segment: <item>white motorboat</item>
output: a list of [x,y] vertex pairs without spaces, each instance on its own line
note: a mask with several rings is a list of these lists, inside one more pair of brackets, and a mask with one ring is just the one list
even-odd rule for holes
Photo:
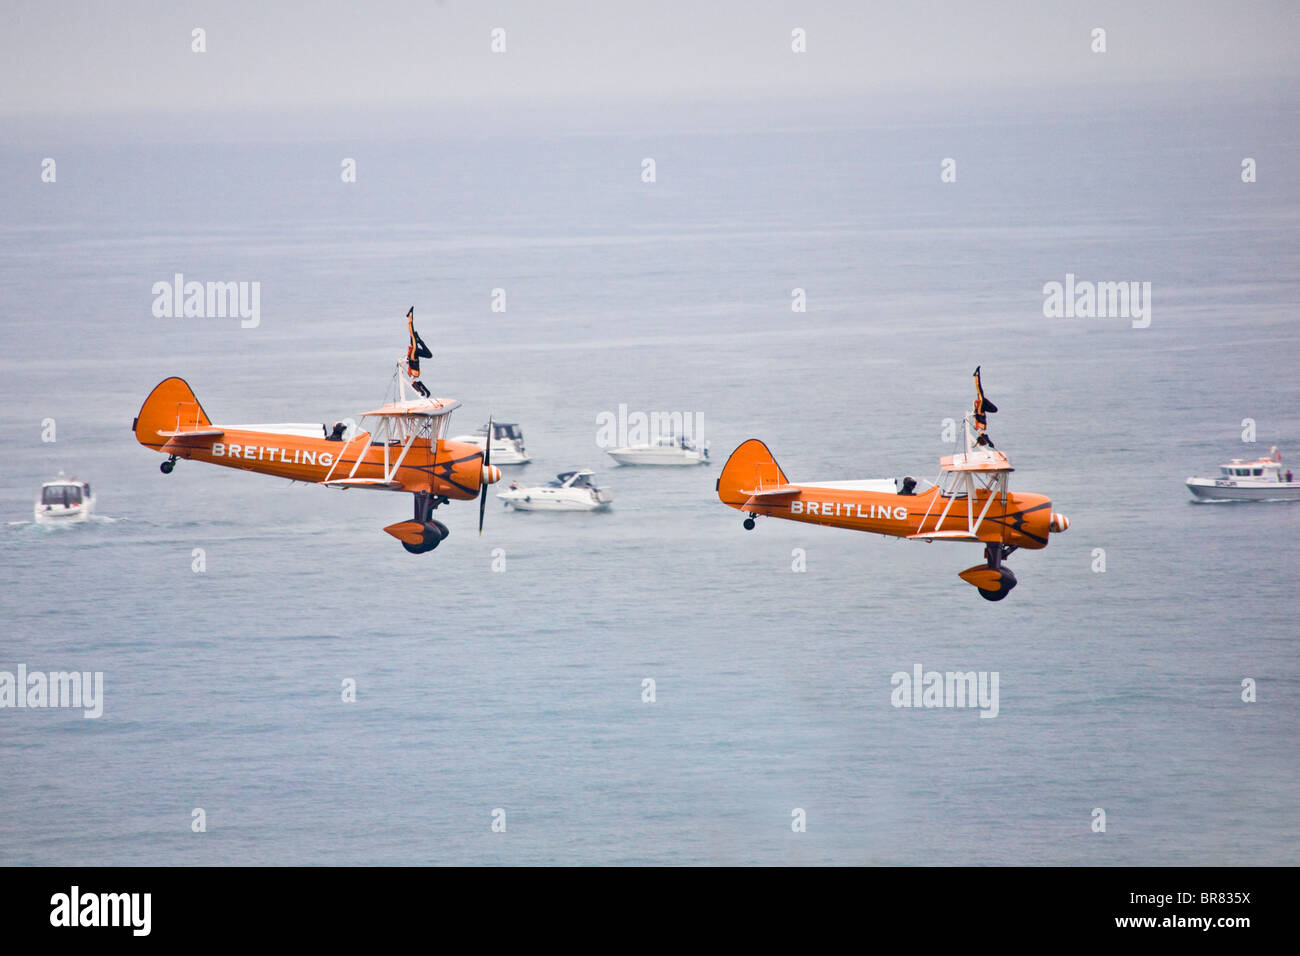
[[505,491],[497,495],[507,506],[523,511],[592,511],[609,509],[613,497],[611,491],[597,487],[593,472],[585,470],[575,470],[557,475],[556,479],[540,486],[522,486],[515,482]]
[[608,454],[621,465],[678,466],[686,466],[710,464],[707,441],[701,447],[688,438],[681,436],[662,436],[647,444],[632,445],[606,450]]
[[87,521],[93,511],[95,500],[89,483],[73,478],[68,478],[61,471],[57,478],[43,484],[34,508],[34,520],[43,524],[62,524]]
[[1300,482],[1294,481],[1291,471],[1282,467],[1280,451],[1273,447],[1270,453],[1271,457],[1250,461],[1235,459],[1220,466],[1220,475],[1213,477],[1188,477],[1185,484],[1195,498],[1207,500],[1246,500],[1267,501],[1300,500]]
[[[518,424],[512,423],[494,422],[490,455],[492,464],[496,466],[525,465],[532,460],[526,453],[522,431]],[[451,440],[478,445],[482,448],[486,441],[487,426],[483,426],[476,434],[457,436]]]

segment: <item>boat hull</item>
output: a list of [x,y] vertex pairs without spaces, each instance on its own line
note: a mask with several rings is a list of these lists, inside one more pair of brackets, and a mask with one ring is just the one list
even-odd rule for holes
[[52,506],[48,509],[38,505],[34,511],[34,520],[40,524],[58,525],[79,523],[88,521],[91,514],[91,507],[83,506],[76,508],[66,508],[62,506]]
[[1198,478],[1189,478],[1186,482],[1189,491],[1197,500],[1234,501],[1277,501],[1300,500],[1300,482],[1269,482],[1247,483],[1220,479]]
[[572,500],[542,499],[535,496],[518,498],[506,499],[505,503],[516,510],[523,511],[580,512],[589,512],[607,510],[611,503],[607,501],[601,502],[584,502]]
[[608,451],[608,455],[621,465],[632,466],[695,466],[709,463],[709,459],[697,456],[673,455],[657,455],[652,453]]

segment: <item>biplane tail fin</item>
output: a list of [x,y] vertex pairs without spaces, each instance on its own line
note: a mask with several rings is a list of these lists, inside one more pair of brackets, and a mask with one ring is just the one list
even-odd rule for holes
[[210,428],[211,422],[187,382],[179,377],[170,377],[159,383],[145,400],[133,424],[133,429],[138,440],[142,445],[159,449],[179,432],[194,431]]
[[718,479],[716,489],[721,501],[734,507],[742,506],[753,497],[756,491],[767,488],[780,488],[789,485],[788,480],[766,445],[758,439],[750,439],[738,446],[726,462]]

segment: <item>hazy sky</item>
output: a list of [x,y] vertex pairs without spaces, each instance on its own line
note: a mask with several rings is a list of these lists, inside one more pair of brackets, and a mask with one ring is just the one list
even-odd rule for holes
[[[1280,79],[1289,85],[1300,73],[1300,3],[1295,0],[1126,0],[1119,2],[848,0],[844,2],[709,2],[702,0],[473,2],[469,0],[401,2],[75,2],[4,0],[0,36],[0,114],[27,115],[318,109],[419,105],[502,106],[521,103],[846,96],[913,90],[961,90],[1213,80]],[[191,29],[205,28],[207,53],[191,53]],[[1107,53],[1091,52],[1091,30],[1106,28]],[[807,30],[807,53],[791,52],[791,30]],[[491,30],[505,29],[506,53],[491,53]]]

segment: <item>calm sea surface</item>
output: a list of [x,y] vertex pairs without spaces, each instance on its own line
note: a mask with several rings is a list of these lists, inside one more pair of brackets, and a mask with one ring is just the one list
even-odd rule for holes
[[[1182,480],[1277,445],[1300,467],[1300,134],[1286,105],[879,123],[849,112],[828,124],[468,134],[445,128],[413,140],[0,146],[0,669],[103,671],[104,716],[88,721],[79,710],[0,710],[0,864],[470,863],[1293,864],[1300,862],[1300,657],[1296,589],[1300,504],[1192,505]],[[167,478],[128,430],[148,390],[169,374],[187,378],[214,422],[333,421],[375,406],[405,345],[404,313],[411,304],[434,353],[424,379],[462,402],[453,433],[496,419],[521,422],[534,463],[507,476],[539,482],[572,467],[592,467],[617,496],[610,514],[516,514],[492,500],[481,539],[473,503],[439,510],[453,534],[434,554],[410,557],[380,528],[410,515],[408,497],[328,490],[184,462]],[[944,418],[961,419],[977,363],[999,412],[990,431],[1016,467],[1012,487],[1048,494],[1072,526],[1045,550],[1010,558],[1021,585],[1001,604],[987,604],[956,575],[981,557],[973,546],[911,543],[769,520],[749,534],[712,491],[719,466],[671,472],[614,467],[595,442],[597,415],[619,408],[701,413],[718,463],[744,438],[763,437],[793,481],[936,473]],[[1150,328],[1120,318],[1044,319],[1042,286],[1066,277],[1153,284]],[[188,279],[260,282],[261,320],[154,318],[151,286],[180,272]],[[891,674],[923,669],[999,673],[999,712],[891,707]],[[37,487],[61,468],[95,484],[98,520],[50,532],[29,522]],[[1242,156],[1258,160],[1259,182],[1240,182]],[[43,156],[57,158],[57,183],[38,181]],[[957,183],[939,183],[941,158],[957,159]],[[357,159],[358,182],[340,182],[342,158]],[[792,289],[807,290],[807,313],[791,312]],[[190,832],[192,809],[206,811],[207,833]],[[1257,681],[1257,703],[1241,702],[1243,678]],[[640,182],[644,157],[656,159],[656,183]],[[1106,810],[1107,832],[1091,833],[1093,808]],[[506,289],[506,312],[490,311],[493,289]],[[806,811],[807,833],[791,832],[793,809]],[[506,810],[507,832],[491,832],[493,809]],[[1242,444],[1244,418],[1256,421],[1257,443]],[[356,680],[357,702],[340,701],[343,680]]]

